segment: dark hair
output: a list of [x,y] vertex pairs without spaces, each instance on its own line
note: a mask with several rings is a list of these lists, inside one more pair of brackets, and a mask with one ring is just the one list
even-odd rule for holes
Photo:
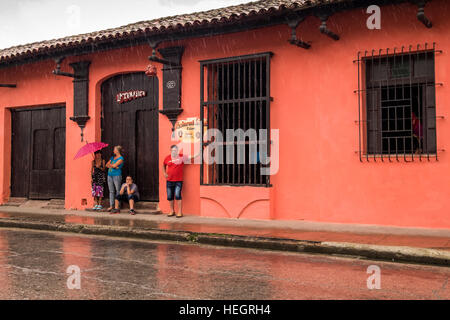
[[179,149],[178,148],[178,146],[176,145],[171,145],[170,149],[175,148]]
[[101,154],[101,151],[99,150],[97,151],[95,151],[94,154],[96,155],[97,154]]
[[128,178],[128,177],[132,179],[133,180],[132,176],[131,175],[129,175],[125,177]]

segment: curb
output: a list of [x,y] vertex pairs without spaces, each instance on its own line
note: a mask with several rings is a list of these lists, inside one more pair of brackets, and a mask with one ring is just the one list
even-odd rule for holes
[[260,249],[316,254],[333,255],[343,255],[383,261],[415,263],[450,267],[450,251],[400,246],[387,246],[339,242],[327,242],[273,238],[220,234],[198,233],[186,231],[134,228],[115,226],[109,226],[74,224],[56,223],[7,219],[0,219],[0,228],[16,228],[51,231],[130,238],[152,240],[164,240],[221,246]]

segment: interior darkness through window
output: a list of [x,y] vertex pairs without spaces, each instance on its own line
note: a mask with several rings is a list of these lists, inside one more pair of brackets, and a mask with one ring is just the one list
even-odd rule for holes
[[382,150],[383,154],[387,154],[394,150],[397,153],[410,153],[418,151],[423,148],[423,128],[420,134],[417,125],[414,133],[413,122],[414,117],[420,122],[419,127],[421,127],[424,119],[423,100],[423,85],[418,84],[413,86],[391,87],[383,87],[381,93],[381,106],[382,128],[381,136],[382,140]]
[[[261,147],[267,155],[268,144],[265,138],[260,135],[259,129],[269,129],[268,109],[269,105],[267,71],[269,57],[261,57],[234,61],[218,62],[206,65],[207,85],[207,99],[204,103],[203,111],[206,116],[208,129],[218,129],[223,135],[224,143],[219,147],[222,151],[224,164],[205,165],[203,179],[206,184],[225,184],[256,185],[268,183],[268,177],[260,174],[262,165],[260,159]],[[245,133],[252,129],[257,134],[253,137],[246,135],[244,141],[238,141],[236,136],[233,141],[228,141],[226,134],[229,129],[235,130],[242,129]],[[226,156],[227,146],[234,148],[234,161],[229,161]],[[242,146],[244,151],[239,165],[239,150]],[[256,145],[256,153],[251,151],[253,145]]]
[[369,57],[364,60],[366,67],[366,102],[367,154],[384,154],[395,155],[436,153],[436,127],[434,61],[434,52],[418,52],[411,54],[404,54],[392,56],[376,57]]

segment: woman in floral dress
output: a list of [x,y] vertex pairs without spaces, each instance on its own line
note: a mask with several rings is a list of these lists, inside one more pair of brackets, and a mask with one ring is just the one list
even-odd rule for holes
[[106,171],[105,160],[103,159],[100,150],[95,153],[95,158],[92,163],[92,195],[94,198],[94,205],[93,210],[99,210],[103,209],[102,204],[102,199],[104,195],[104,188],[106,180]]

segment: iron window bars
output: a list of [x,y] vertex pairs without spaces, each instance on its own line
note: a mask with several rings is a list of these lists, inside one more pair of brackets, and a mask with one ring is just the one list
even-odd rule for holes
[[[223,163],[206,164],[204,160],[201,169],[201,185],[237,185],[270,186],[269,175],[260,175],[260,169],[266,166],[260,162],[259,155],[262,148],[266,148],[265,153],[270,156],[270,59],[272,52],[264,53],[210,60],[200,61],[200,73],[201,77],[200,88],[201,104],[200,115],[203,122],[201,134],[203,138],[205,129],[218,129],[223,135],[223,142],[215,141],[216,145],[221,146],[223,157]],[[245,132],[250,129],[256,130],[256,139],[247,136],[244,141],[226,141],[226,129],[241,129]],[[234,152],[234,161],[229,161],[225,155],[227,145],[232,145]],[[238,164],[239,148],[244,144],[244,164]],[[250,144],[256,144],[258,151],[256,155],[250,153]],[[202,157],[205,149],[213,141],[206,141],[202,140]],[[259,129],[267,129],[266,138],[260,135]]]
[[437,149],[436,124],[435,87],[440,84],[435,83],[435,54],[440,52],[433,43],[432,49],[426,44],[408,48],[402,47],[400,51],[387,49],[362,53],[358,51],[358,57],[356,61],[358,65],[358,98],[359,150],[360,161],[381,160],[411,161],[434,158],[438,160]]

